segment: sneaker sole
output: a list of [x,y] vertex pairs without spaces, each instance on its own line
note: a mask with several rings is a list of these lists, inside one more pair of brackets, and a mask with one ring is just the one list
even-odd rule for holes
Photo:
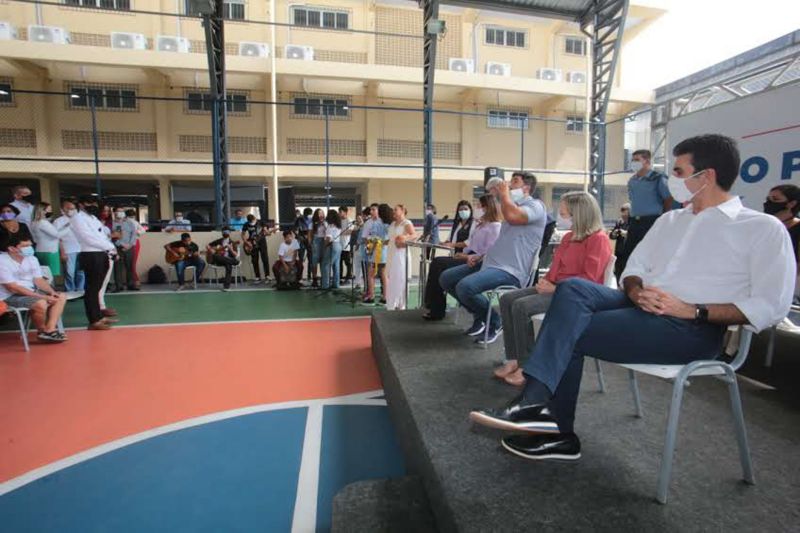
[[501,444],[504,449],[513,454],[519,457],[530,460],[546,460],[569,461],[575,461],[581,458],[581,454],[579,453],[574,455],[556,454],[531,455],[525,454],[508,446],[501,438]]
[[465,334],[472,337],[480,335],[484,333],[485,329],[486,326],[485,326],[479,330],[480,331],[474,332],[466,331]]
[[484,345],[492,344],[497,341],[502,331],[499,331],[493,336],[488,337],[485,341],[483,338],[480,338],[475,341],[477,344]]
[[548,434],[556,434],[560,433],[557,424],[553,422],[549,423],[534,423],[527,425],[519,424],[501,420],[476,411],[472,411],[469,416],[470,420],[481,425],[492,428],[510,431],[522,431],[527,433]]

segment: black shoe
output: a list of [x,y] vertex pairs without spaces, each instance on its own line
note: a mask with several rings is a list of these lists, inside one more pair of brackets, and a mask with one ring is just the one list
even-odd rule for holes
[[522,431],[536,433],[559,433],[558,425],[547,404],[536,404],[524,405],[523,395],[519,395],[510,402],[505,408],[495,409],[485,409],[473,410],[469,416],[473,422],[493,428],[512,431]]
[[432,315],[428,313],[422,314],[422,318],[427,321],[440,321],[444,319],[444,317],[436,316]]
[[502,326],[498,328],[490,328],[490,329],[486,338],[480,337],[474,342],[481,345],[487,344],[486,345],[494,343],[502,332],[503,329]]
[[482,322],[478,322],[464,332],[467,335],[472,336],[476,336],[481,334],[484,332],[486,325]]
[[562,460],[573,461],[581,458],[581,448],[580,441],[575,433],[565,433],[556,435],[515,435],[503,438],[501,442],[502,446],[511,453],[530,460]]

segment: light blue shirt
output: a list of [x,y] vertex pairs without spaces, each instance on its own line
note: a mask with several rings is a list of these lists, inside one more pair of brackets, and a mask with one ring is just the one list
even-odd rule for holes
[[629,179],[628,186],[628,194],[631,205],[630,213],[630,217],[655,216],[661,215],[664,209],[664,201],[671,196],[667,183],[667,177],[660,173],[652,170],[647,174],[641,177],[634,175]]
[[528,283],[533,261],[541,246],[547,218],[546,207],[540,200],[527,196],[517,205],[527,214],[527,223],[522,225],[512,225],[506,221],[502,223],[499,235],[493,245],[488,251],[483,261],[482,269],[495,268],[508,273],[517,278],[521,287],[525,287]]
[[364,252],[369,262],[382,264],[386,262],[388,244],[384,243],[382,247],[382,253],[380,258],[374,258],[374,252],[367,254],[366,249],[366,241],[372,238],[379,238],[384,241],[388,239],[388,225],[384,223],[381,219],[374,220],[370,218],[370,219],[366,221],[362,229],[361,238],[364,248]]
[[247,219],[243,217],[238,218],[234,217],[229,220],[229,226],[232,230],[236,230],[241,231],[242,228],[247,221]]

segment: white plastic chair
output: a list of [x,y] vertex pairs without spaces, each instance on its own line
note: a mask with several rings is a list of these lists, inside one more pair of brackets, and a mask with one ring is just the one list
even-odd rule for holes
[[[197,290],[196,267],[191,265],[185,268],[184,273],[184,279],[191,271],[191,276],[193,288]],[[177,273],[175,265],[170,265],[168,269],[167,276],[168,287],[171,287],[173,274],[174,275],[176,284],[178,281]],[[224,266],[223,271],[224,273]]]
[[[800,326],[791,321],[787,316],[779,323],[772,326],[769,331],[769,335],[767,351],[764,364],[765,367],[771,367],[773,362],[775,342],[777,331],[779,329],[791,335],[800,335]],[[791,305],[791,313],[800,313],[800,305]]]
[[[212,279],[215,286],[219,286],[221,283],[221,279],[224,279],[225,273],[225,266],[215,265],[209,263],[206,267],[211,269],[211,271],[214,275]],[[238,287],[239,279],[242,275],[241,270],[241,263],[232,266],[232,275],[234,287]]]
[[29,309],[24,307],[14,307],[8,306],[7,313],[13,313],[16,317],[25,351],[29,352],[30,350],[28,338],[28,314]]

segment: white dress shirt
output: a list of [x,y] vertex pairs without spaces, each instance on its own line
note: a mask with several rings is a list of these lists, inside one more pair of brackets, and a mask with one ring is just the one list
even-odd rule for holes
[[796,273],[796,266],[792,246],[787,232],[777,218],[744,207],[737,196],[718,206],[706,209],[695,215],[690,207],[671,211],[660,216],[643,240],[639,243],[630,257],[622,277],[636,276],[641,278],[645,287],[651,286],[665,291],[690,304],[734,304],[757,330],[762,330],[782,320],[789,312]]
[[15,200],[9,203],[17,208],[20,212],[17,217],[17,221],[22,222],[29,226],[33,220],[34,210],[34,205],[28,201],[22,200]]
[[78,242],[82,252],[115,251],[115,247],[107,235],[108,228],[95,217],[81,210],[70,219],[70,226]]
[[7,253],[0,253],[0,300],[1,302],[14,294],[4,287],[7,284],[15,284],[31,290],[35,290],[35,279],[43,277],[39,262],[35,257],[24,257],[22,261],[18,262]]
[[54,227],[60,231],[61,237],[61,242],[64,248],[64,252],[68,254],[81,252],[80,246],[70,225],[70,218],[66,216],[61,216],[53,222]]
[[43,219],[32,223],[30,228],[34,239],[36,252],[45,253],[57,253],[59,249],[60,238],[62,233],[47,219]]

